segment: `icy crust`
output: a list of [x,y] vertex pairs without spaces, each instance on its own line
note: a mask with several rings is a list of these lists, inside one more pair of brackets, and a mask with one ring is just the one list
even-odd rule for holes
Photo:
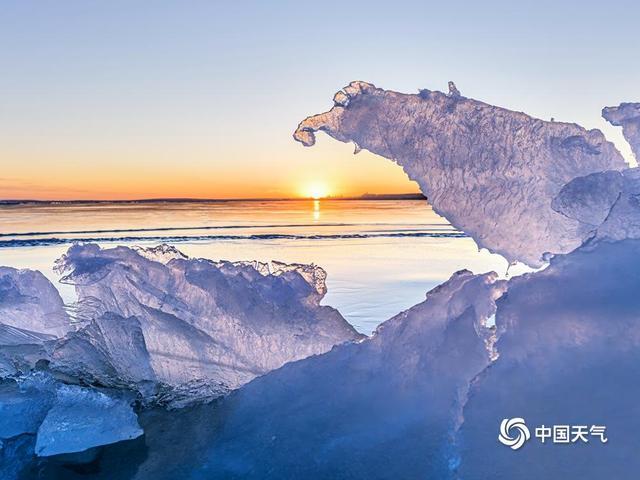
[[189,259],[170,247],[145,251],[121,247],[105,249],[90,244],[73,246],[57,263],[57,268],[66,274],[63,281],[75,284],[83,316],[93,318],[83,328],[58,342],[51,356],[51,369],[104,385],[135,388],[145,396],[169,402],[219,396],[287,362],[326,352],[336,344],[361,337],[336,310],[319,304],[326,291],[324,270],[315,266],[249,262],[216,262],[200,259]]
[[457,273],[447,282],[428,293],[426,300],[384,323],[374,336],[359,343],[340,346],[323,355],[290,364],[250,383],[226,399],[224,409],[225,424],[222,432],[197,442],[212,445],[193,459],[189,469],[223,478],[441,478],[440,473],[448,470],[451,452],[451,438],[457,427],[471,380],[491,363],[493,354],[490,339],[495,332],[486,322],[495,312],[495,300],[504,292],[505,282],[496,280],[495,274],[475,275],[463,270]]
[[[499,360],[481,374],[471,387],[470,400],[466,405],[459,437],[462,461],[458,478],[472,479],[499,478],[537,479],[544,478],[591,479],[604,478],[633,479],[640,470],[640,459],[637,454],[640,413],[637,400],[640,395],[640,303],[638,275],[640,268],[640,240],[611,242],[602,240],[567,255],[554,258],[546,270],[510,280],[507,295],[498,301],[496,324],[502,332],[496,346],[500,354]],[[534,435],[534,427],[542,425],[606,425],[609,442],[603,445],[597,437],[591,437],[586,445],[581,441],[570,445],[548,445],[532,439],[516,452],[496,443],[498,427],[502,418],[523,417]]]
[[[15,336],[19,330],[32,332],[37,336],[41,334],[45,336],[60,337],[72,329],[69,319],[64,309],[63,301],[56,289],[43,274],[38,271],[28,270],[20,270],[13,268],[0,266],[0,345],[7,341],[12,344],[15,340]],[[8,327],[14,327],[18,330],[11,331]],[[11,340],[7,335],[13,337]]]
[[550,205],[562,186],[574,178],[605,170],[620,170],[626,166],[623,158],[599,130],[587,130],[575,124],[545,121],[463,97],[453,85],[449,94],[425,90],[416,95],[386,91],[364,82],[353,82],[336,95],[333,108],[328,112],[306,118],[298,126],[293,138],[307,146],[315,144],[315,132],[323,131],[339,141],[356,143],[356,151],[363,148],[399,163],[411,179],[417,182],[435,210],[459,229],[470,235],[480,246],[501,254],[511,261],[522,261],[533,266],[542,266],[544,253],[566,253],[580,246],[587,235],[584,225],[555,211]]
[[623,134],[629,143],[636,158],[640,163],[640,103],[622,103],[615,107],[605,107],[602,112],[603,117],[614,126],[622,126],[623,130]]

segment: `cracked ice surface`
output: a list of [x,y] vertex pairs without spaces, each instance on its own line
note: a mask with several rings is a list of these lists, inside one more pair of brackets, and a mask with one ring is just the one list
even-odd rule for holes
[[274,262],[267,264],[256,262],[217,262],[201,259],[188,259],[178,251],[166,246],[144,251],[122,247],[102,249],[95,245],[72,246],[58,262],[58,269],[66,274],[63,281],[75,284],[80,304],[88,306],[92,320],[82,329],[58,342],[53,353],[51,366],[54,370],[112,386],[129,385],[147,395],[151,395],[153,383],[161,389],[155,393],[161,397],[167,393],[165,387],[170,387],[169,400],[175,395],[193,400],[199,397],[219,396],[287,362],[326,352],[336,344],[361,337],[335,309],[319,304],[326,291],[324,270],[312,265],[290,265]]
[[555,211],[550,205],[563,185],[574,178],[605,170],[622,170],[626,165],[620,154],[599,130],[587,130],[575,124],[543,121],[527,115],[462,97],[454,86],[450,95],[423,89],[418,96],[386,91],[366,82],[353,82],[336,95],[334,107],[328,112],[306,118],[297,128],[293,138],[307,146],[315,144],[315,131],[323,131],[341,142],[354,142],[357,149],[363,148],[399,163],[411,179],[417,182],[435,210],[458,228],[471,236],[480,246],[501,254],[511,261],[522,261],[532,266],[542,266],[545,253],[566,253],[580,246],[588,235],[588,227]]
[[589,239],[621,240],[631,238],[640,238],[640,168],[632,168],[617,172],[607,171],[576,178],[563,187],[553,203],[553,208],[570,218],[574,218],[589,226],[590,233]]

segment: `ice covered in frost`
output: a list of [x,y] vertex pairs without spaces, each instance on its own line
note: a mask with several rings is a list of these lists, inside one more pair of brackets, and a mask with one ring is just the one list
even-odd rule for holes
[[615,107],[605,107],[602,112],[603,117],[614,126],[622,126],[624,135],[631,147],[636,158],[640,163],[640,103],[623,103]]
[[38,429],[35,449],[35,453],[40,456],[49,456],[58,454],[84,451],[90,448],[135,438],[144,433],[138,424],[137,417],[126,398],[117,398],[98,391],[71,385],[59,385],[56,390],[56,398],[52,408],[48,412]]
[[495,312],[495,301],[504,291],[504,282],[496,279],[495,274],[475,275],[463,270],[457,273],[446,283],[429,292],[425,301],[385,322],[369,340],[337,347],[326,354],[290,364],[250,383],[226,399],[223,407],[225,422],[222,432],[201,443],[213,443],[200,458],[191,459],[190,469],[223,478],[440,478],[441,472],[448,471],[451,437],[457,427],[470,381],[492,361],[494,332],[486,323]]
[[[638,293],[640,264],[640,240],[623,240],[615,242],[600,239],[567,255],[555,257],[546,270],[512,279],[509,283],[508,294],[498,301],[496,324],[501,333],[496,345],[500,355],[498,360],[481,374],[472,385],[459,435],[461,463],[458,478],[473,479],[496,478],[538,479],[543,478],[592,479],[605,478],[628,479],[636,478],[640,469],[640,458],[637,454],[640,411],[637,400],[640,396],[640,300]],[[502,418],[523,417],[534,435],[534,427],[542,425],[605,425],[609,442],[602,445],[597,437],[567,445],[559,445],[532,439],[516,452],[495,442]]]
[[[53,284],[39,271],[27,270],[20,270],[13,268],[0,266],[0,325],[14,327],[21,330],[60,337],[71,329],[70,323],[64,308],[63,301]],[[0,342],[5,334],[0,333]]]
[[315,144],[315,131],[323,131],[341,142],[355,142],[357,150],[363,148],[399,163],[410,178],[416,181],[434,209],[458,228],[473,237],[479,246],[501,254],[511,261],[519,260],[533,266],[542,266],[545,253],[566,253],[580,246],[587,236],[584,225],[555,211],[550,205],[563,185],[576,177],[605,170],[620,170],[626,166],[623,158],[599,130],[587,130],[573,123],[549,122],[463,97],[453,85],[448,95],[437,91],[422,90],[414,95],[382,90],[366,82],[353,82],[336,95],[334,107],[328,112],[306,118],[298,126],[293,138],[307,146]]
[[91,310],[89,325],[59,341],[52,356],[52,369],[116,387],[124,381],[137,390],[144,384],[149,393],[149,383],[157,383],[161,394],[167,386],[177,395],[192,398],[221,395],[287,362],[326,352],[337,344],[361,337],[334,308],[319,305],[325,293],[325,272],[317,266],[277,263],[212,261],[201,259],[189,259],[173,248],[165,246],[145,250],[122,247],[105,249],[90,244],[73,246],[58,262],[58,269],[66,274],[63,281],[75,284],[80,304]]

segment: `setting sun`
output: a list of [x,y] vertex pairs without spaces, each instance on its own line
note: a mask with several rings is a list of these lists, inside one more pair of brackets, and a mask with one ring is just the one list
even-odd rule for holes
[[303,196],[315,199],[319,199],[327,197],[330,193],[329,189],[326,183],[317,181],[309,184],[303,189]]

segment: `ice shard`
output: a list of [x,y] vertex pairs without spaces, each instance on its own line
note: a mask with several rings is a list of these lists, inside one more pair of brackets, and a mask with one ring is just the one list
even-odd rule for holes
[[39,271],[27,270],[20,270],[13,268],[0,266],[0,324],[26,331],[59,337],[71,330],[69,319],[64,309],[63,301],[53,284]]
[[118,398],[99,391],[71,385],[61,385],[57,387],[55,401],[38,429],[35,449],[35,453],[40,456],[48,456],[76,452],[81,452],[90,448],[135,438],[144,434],[137,421],[137,417],[126,398]]
[[[47,372],[34,372],[14,379],[8,379],[0,383],[0,440],[9,445],[22,443],[18,440],[23,437],[35,437],[35,441],[23,453],[27,458],[35,453],[40,456],[47,456],[84,451],[91,448],[134,438],[142,434],[135,413],[130,405],[132,400],[131,394],[115,391],[107,392],[93,388],[62,384]],[[8,466],[0,465],[0,474],[5,474]],[[23,461],[18,458],[8,458],[7,461]]]
[[48,350],[46,345],[53,342],[56,338],[56,336],[38,333],[6,325],[0,323],[0,378],[14,375],[20,372],[27,372],[34,368],[39,360],[48,358]]
[[75,284],[80,304],[88,305],[94,319],[80,331],[58,342],[52,360],[52,369],[92,380],[100,379],[108,385],[116,386],[120,380],[139,390],[142,384],[149,393],[149,382],[156,383],[160,393],[168,395],[167,401],[175,400],[172,395],[190,399],[218,396],[288,362],[325,352],[337,344],[361,337],[334,308],[319,305],[326,291],[324,270],[312,265],[290,265],[277,263],[211,261],[202,259],[189,259],[171,247],[144,250],[119,247],[106,250],[90,244],[73,246],[58,262],[59,271],[67,273],[63,281]]
[[316,131],[323,131],[339,141],[351,143],[399,163],[410,178],[417,182],[435,210],[458,228],[473,237],[479,246],[501,254],[511,261],[522,261],[533,266],[541,266],[546,253],[566,253],[580,246],[588,235],[588,229],[578,221],[558,213],[550,205],[562,186],[574,178],[605,170],[622,170],[626,165],[621,155],[599,130],[587,130],[573,123],[546,121],[463,97],[454,85],[450,94],[426,90],[414,95],[382,90],[366,82],[353,82],[336,95],[333,108],[328,112],[306,118],[298,126],[293,138],[307,146],[314,145]]
[[136,317],[125,318],[112,313],[106,313],[91,321],[77,332],[73,332],[57,342],[50,357],[50,369],[74,377],[82,378],[86,383],[96,383],[107,387],[133,388],[143,393],[146,398],[156,393],[156,376],[151,365],[151,355],[147,349],[140,323]]

